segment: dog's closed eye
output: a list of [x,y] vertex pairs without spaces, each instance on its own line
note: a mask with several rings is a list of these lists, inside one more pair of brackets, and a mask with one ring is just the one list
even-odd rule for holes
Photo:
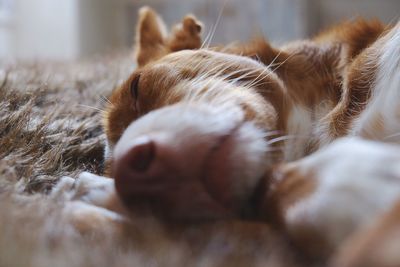
[[135,112],[139,112],[139,104],[138,100],[139,94],[139,83],[141,74],[137,74],[139,75],[136,75],[132,81],[131,80],[129,91],[130,89],[130,93],[133,99],[132,106],[135,111]]
[[139,92],[139,88],[140,74],[138,74],[132,81],[130,85],[130,92],[132,97],[136,100],[137,100]]

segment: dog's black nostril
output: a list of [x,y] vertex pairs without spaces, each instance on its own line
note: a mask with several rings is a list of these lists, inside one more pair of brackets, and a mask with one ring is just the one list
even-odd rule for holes
[[150,139],[149,138],[145,138],[140,142],[133,147],[131,149],[128,153],[130,154],[129,157],[129,164],[132,169],[137,172],[143,172],[147,170],[153,161],[155,156],[155,146],[154,142]]

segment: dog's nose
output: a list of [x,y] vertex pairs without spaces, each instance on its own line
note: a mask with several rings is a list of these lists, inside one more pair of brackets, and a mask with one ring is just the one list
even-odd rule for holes
[[132,146],[128,148],[119,160],[119,165],[121,164],[125,165],[125,169],[133,171],[133,172],[142,173],[146,172],[149,168],[155,158],[155,145],[153,141],[148,136],[144,136],[137,139]]
[[166,172],[166,166],[163,166],[163,162],[156,158],[156,153],[160,148],[158,142],[147,136],[141,136],[128,143],[123,144],[115,155],[113,165],[113,174],[117,191],[122,199],[122,200],[127,201],[133,196],[139,196],[143,193],[142,190],[147,187],[152,180],[156,179],[161,175]]
[[185,150],[179,149],[172,141],[175,137],[161,132],[156,134],[140,136],[133,139],[124,139],[119,142],[114,152],[113,173],[116,189],[121,199],[127,204],[142,200],[147,201],[170,193],[174,185],[180,186],[180,181],[184,181],[184,177],[190,176],[184,171],[193,169],[195,164],[185,156]]

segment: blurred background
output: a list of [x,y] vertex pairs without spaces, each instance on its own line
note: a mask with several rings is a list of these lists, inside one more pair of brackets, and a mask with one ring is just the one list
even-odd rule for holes
[[372,18],[378,18],[386,22],[396,22],[400,14],[400,0],[214,0],[55,0],[0,0],[0,60],[11,59],[36,60],[75,60],[127,49],[132,46],[137,12],[138,8],[144,5],[152,6],[163,16],[168,25],[178,22],[182,16],[189,12],[193,13],[204,22],[206,27],[204,37],[215,23],[220,12],[223,12],[212,43],[223,43],[239,40],[247,40],[256,35],[262,34],[274,43],[278,44],[294,39],[307,37],[319,31],[326,26],[343,19],[361,16]]

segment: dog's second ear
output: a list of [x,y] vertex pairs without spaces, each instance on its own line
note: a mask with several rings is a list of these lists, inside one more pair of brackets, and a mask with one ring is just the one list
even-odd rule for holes
[[139,67],[145,65],[149,62],[157,59],[163,56],[168,53],[168,50],[166,42],[167,34],[167,30],[165,24],[155,11],[148,7],[142,7],[139,11],[139,17],[136,31],[136,35],[135,56]]
[[177,51],[187,49],[199,49],[202,43],[201,34],[202,29],[203,25],[195,16],[190,14],[185,16],[182,21],[182,22],[174,26],[172,32],[169,42],[169,47],[171,51]]

